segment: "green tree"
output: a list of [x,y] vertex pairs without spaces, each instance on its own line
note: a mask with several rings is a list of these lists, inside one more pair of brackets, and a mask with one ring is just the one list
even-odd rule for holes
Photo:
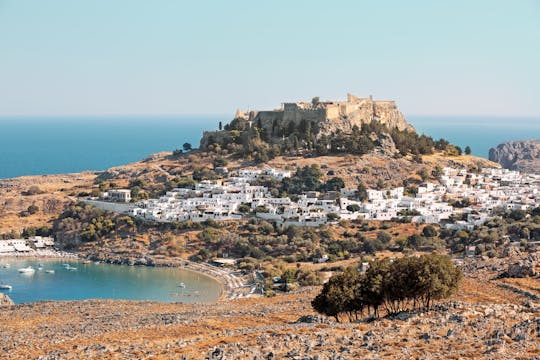
[[367,188],[363,182],[364,181],[359,181],[357,188],[357,198],[360,199],[358,200],[363,202],[366,201],[368,199]]
[[437,179],[443,174],[443,170],[441,166],[440,165],[436,165],[432,172],[432,176]]
[[342,178],[338,177],[334,177],[330,179],[322,186],[322,190],[327,191],[340,191],[340,189],[344,188],[345,184]]
[[421,177],[422,181],[425,181],[429,179],[429,173],[427,169],[427,168],[424,167],[418,171],[418,175]]
[[466,155],[470,155],[471,154],[471,150],[470,146],[466,146],[465,149],[465,153]]
[[184,151],[188,151],[192,150],[192,146],[191,144],[186,142],[186,143],[183,144],[183,149]]
[[241,204],[238,208],[238,210],[242,213],[249,213],[251,211],[251,207],[247,204]]
[[424,227],[422,231],[423,236],[431,238],[437,236],[437,231],[435,227],[431,225],[428,225]]
[[391,240],[392,239],[391,235],[386,232],[382,231],[381,231],[377,233],[377,239],[383,243],[384,244],[388,244]]
[[335,221],[339,219],[340,218],[338,214],[333,212],[329,213],[328,212],[327,217],[328,221]]

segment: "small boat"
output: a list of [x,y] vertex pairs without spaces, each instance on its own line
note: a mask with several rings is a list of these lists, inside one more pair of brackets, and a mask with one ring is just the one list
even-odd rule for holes
[[10,268],[10,264],[8,263],[4,264],[3,263],[3,268],[7,268],[5,269]]
[[35,271],[35,269],[30,266],[29,266],[25,268],[22,268],[18,269],[18,272],[21,273],[34,273]]
[[42,265],[41,267],[40,265],[37,269],[38,271],[42,271],[43,269]]
[[182,283],[179,283],[178,287],[183,288],[184,288],[186,287],[185,283],[181,282]]
[[4,284],[0,284],[0,290],[7,290],[11,291],[12,290],[12,286],[10,285]]
[[56,273],[55,272],[54,270],[45,270],[45,273],[52,274]]
[[70,266],[70,264],[66,263],[64,263],[61,265],[65,268],[71,267]]
[[64,268],[67,270],[74,271],[78,270],[77,269],[76,267],[69,266]]

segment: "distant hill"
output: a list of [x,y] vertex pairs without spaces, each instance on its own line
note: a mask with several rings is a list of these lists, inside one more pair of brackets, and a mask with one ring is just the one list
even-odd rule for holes
[[530,173],[540,174],[540,139],[533,140],[513,141],[500,144],[496,147],[489,150],[489,160],[499,163],[505,168]]

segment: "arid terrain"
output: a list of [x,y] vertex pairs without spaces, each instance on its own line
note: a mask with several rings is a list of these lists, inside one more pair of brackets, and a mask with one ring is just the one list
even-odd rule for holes
[[237,299],[213,304],[169,304],[146,302],[95,300],[67,302],[44,302],[6,307],[0,314],[0,346],[3,358],[78,359],[85,358],[108,359],[141,358],[156,359],[282,359],[346,359],[369,358],[426,359],[442,358],[451,359],[479,358],[502,359],[532,359],[540,357],[540,292],[539,279],[493,279],[503,262],[476,260],[465,260],[466,276],[457,294],[426,312],[401,313],[391,318],[338,323],[334,320],[316,315],[311,308],[310,302],[319,288],[306,288],[294,293],[268,298]]
[[[361,320],[339,322],[316,314],[310,304],[321,287],[304,287],[287,294],[281,293],[274,297],[255,297],[223,301],[213,304],[170,304],[150,302],[102,300],[44,302],[11,306],[6,302],[0,313],[0,347],[3,359],[77,359],[86,358],[107,359],[140,358],[157,359],[341,359],[374,358],[430,359],[437,358],[460,359],[464,358],[531,359],[540,357],[540,281],[538,277],[520,278],[499,278],[513,260],[508,258],[500,259],[475,258],[463,260],[465,277],[456,295],[423,312],[403,312],[393,316],[370,319],[366,312]],[[50,227],[57,216],[80,195],[98,189],[98,179],[124,188],[134,181],[144,181],[149,191],[163,189],[178,177],[191,176],[198,168],[211,167],[216,155],[212,153],[174,157],[167,153],[159,153],[139,162],[98,173],[87,172],[78,174],[24,177],[0,181],[0,233],[19,232],[28,227]],[[405,159],[392,159],[374,154],[362,157],[349,155],[306,158],[278,157],[268,162],[268,166],[292,169],[296,166],[319,164],[325,172],[324,177],[339,176],[352,188],[361,180],[371,186],[381,177],[390,185],[401,185],[404,180],[421,182],[419,173],[424,167],[429,174],[437,166],[485,167],[494,165],[486,160],[469,156],[424,155],[422,164]],[[108,258],[145,254],[154,234],[150,232],[129,238],[115,238],[100,243],[99,253]],[[421,231],[421,227],[411,224],[394,224],[389,231],[393,237],[410,235]],[[352,258],[331,264],[302,263],[303,267],[318,270],[328,265],[347,266],[356,264],[360,258]],[[185,231],[182,244],[198,244],[198,231]],[[337,226],[329,230],[337,240],[344,238],[347,229]],[[233,170],[254,164],[229,159],[228,169]],[[367,239],[376,237],[379,227],[364,232]],[[91,254],[94,249],[89,244],[78,249],[84,254]],[[172,238],[163,243],[164,248],[178,243],[178,238]],[[33,214],[26,213],[30,205],[36,205],[40,210]],[[192,254],[186,251],[175,255],[184,258]],[[155,258],[167,263],[167,258],[161,258],[157,250]],[[394,253],[379,256],[401,256]]]

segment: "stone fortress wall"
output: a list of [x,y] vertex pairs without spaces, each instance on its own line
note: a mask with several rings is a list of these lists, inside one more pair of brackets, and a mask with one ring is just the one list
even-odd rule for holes
[[369,123],[375,119],[391,128],[396,127],[401,130],[410,130],[414,131],[414,127],[407,123],[403,115],[398,109],[394,101],[384,101],[374,100],[371,96],[368,98],[360,98],[348,93],[346,101],[324,101],[316,103],[306,102],[283,103],[280,109],[268,111],[254,111],[246,112],[238,111],[236,117],[245,119],[253,123],[260,123],[264,127],[270,127],[277,122],[282,125],[287,124],[292,121],[298,123],[303,120],[314,122],[319,126],[322,133],[329,133],[339,128],[343,131],[350,131],[354,125],[360,126],[364,123]]
[[[277,128],[287,128],[292,121],[296,126],[303,121],[310,123],[312,128],[317,136],[329,135],[337,131],[351,132],[355,125],[360,127],[365,123],[377,121],[391,128],[396,128],[403,130],[415,131],[398,109],[394,101],[385,101],[373,100],[372,95],[368,98],[360,98],[348,93],[346,101],[328,101],[294,102],[282,103],[280,108],[274,110],[254,111],[236,111],[235,119],[242,119],[248,122],[250,126],[260,126],[268,131]],[[208,136],[218,138],[225,134],[219,132],[206,132],[201,142],[201,147],[207,145]]]

